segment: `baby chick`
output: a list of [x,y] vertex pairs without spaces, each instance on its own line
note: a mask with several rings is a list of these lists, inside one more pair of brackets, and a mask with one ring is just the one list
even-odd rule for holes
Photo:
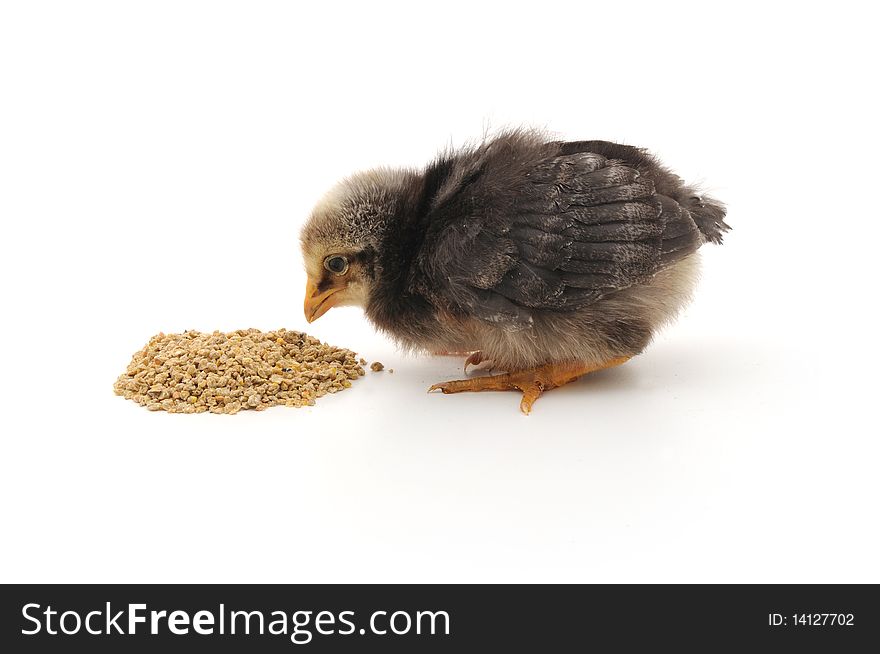
[[301,240],[308,278],[304,310],[310,323],[334,306],[361,305],[372,323],[405,348],[418,351],[471,353],[465,365],[488,360],[507,373],[439,383],[429,388],[448,393],[488,390],[521,390],[521,410],[526,414],[543,391],[558,387],[588,373],[622,364],[643,350],[659,327],[673,319],[692,294],[697,279],[699,247],[708,240],[719,244],[726,229],[724,205],[699,194],[642,149],[603,141],[558,142],[530,130],[509,131],[475,146],[441,154],[423,170],[377,169],[355,175],[339,183],[317,205],[302,231]]

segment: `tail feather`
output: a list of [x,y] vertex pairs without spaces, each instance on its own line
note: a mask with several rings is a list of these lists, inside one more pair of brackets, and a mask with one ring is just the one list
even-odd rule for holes
[[718,201],[707,196],[699,196],[693,195],[683,201],[683,206],[690,212],[691,216],[705,240],[717,244],[722,243],[724,232],[730,230],[730,226],[723,221],[726,214],[726,207]]

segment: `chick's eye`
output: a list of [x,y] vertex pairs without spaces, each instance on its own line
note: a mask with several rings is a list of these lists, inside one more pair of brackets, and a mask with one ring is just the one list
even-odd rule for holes
[[324,264],[326,269],[336,274],[344,273],[348,267],[348,262],[346,258],[341,256],[336,255],[327,258]]

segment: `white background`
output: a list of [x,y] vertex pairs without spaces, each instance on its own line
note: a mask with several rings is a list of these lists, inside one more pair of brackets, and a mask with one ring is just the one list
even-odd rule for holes
[[[878,241],[875,23],[849,3],[731,5],[544,2],[337,5],[295,2],[5,2],[0,10],[0,206],[2,221],[2,459],[0,463],[0,582],[610,581],[879,582],[876,274]],[[440,148],[480,138],[486,130],[517,124],[539,125],[567,139],[605,138],[648,147],[679,173],[728,203],[731,231],[723,247],[704,247],[705,274],[694,304],[642,355],[625,366],[548,393],[525,418],[513,393],[444,396],[425,392],[430,383],[460,376],[460,359],[404,358],[353,309],[334,309],[307,331],[395,369],[394,375],[369,373],[349,391],[321,399],[316,407],[224,416],[151,413],[112,394],[111,385],[135,351],[156,331],[304,328],[299,228],[316,199],[340,176],[373,165],[422,165]]]

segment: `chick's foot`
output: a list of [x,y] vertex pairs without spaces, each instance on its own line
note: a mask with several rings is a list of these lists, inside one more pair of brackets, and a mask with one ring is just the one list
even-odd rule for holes
[[591,364],[576,362],[555,363],[510,373],[437,383],[430,387],[429,392],[440,389],[444,394],[493,390],[518,390],[523,393],[520,408],[524,414],[529,414],[534,403],[543,391],[558,387],[575,380],[586,374],[620,365],[626,362],[631,357],[618,357],[599,364]]

